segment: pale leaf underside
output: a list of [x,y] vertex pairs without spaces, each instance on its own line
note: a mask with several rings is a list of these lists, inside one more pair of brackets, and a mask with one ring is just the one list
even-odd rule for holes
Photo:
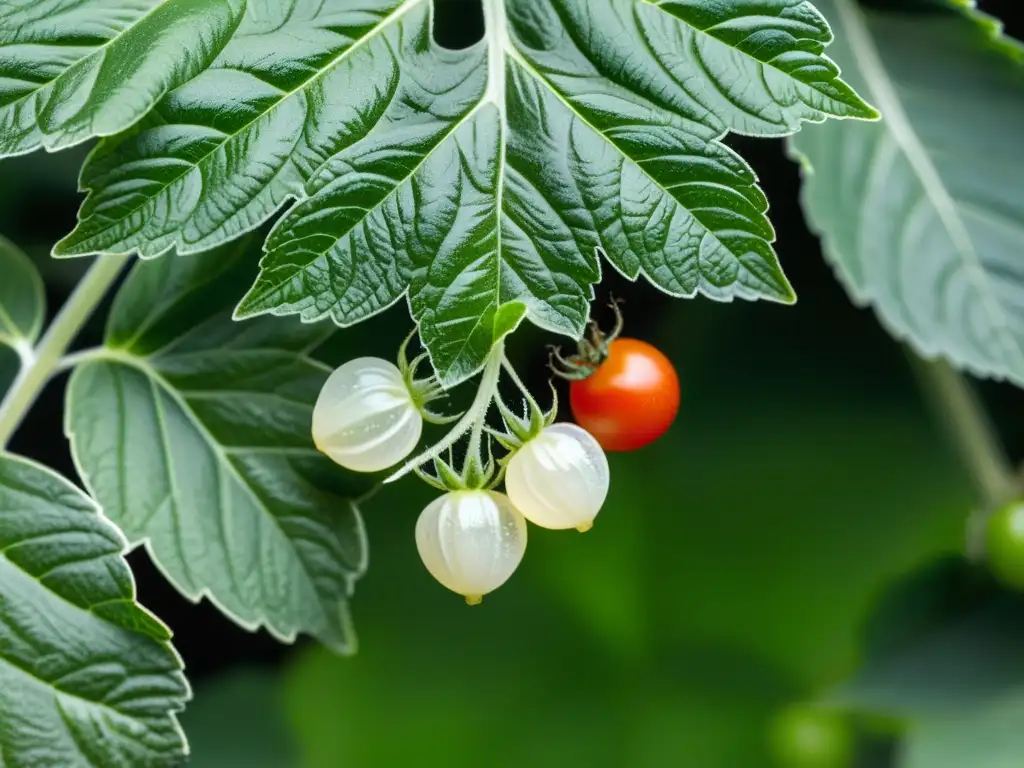
[[29,258],[11,242],[0,236],[0,333],[0,345],[23,349],[34,343],[42,330],[45,313],[45,298],[43,282],[35,266]]
[[917,594],[910,613],[902,610],[884,618],[890,628],[928,616],[921,629],[902,636],[898,642],[870,651],[860,671],[831,694],[830,701],[846,712],[872,713],[901,720],[905,725],[897,763],[900,768],[1009,768],[1018,764],[1024,751],[1024,732],[1019,725],[1024,714],[1024,660],[1019,641],[1023,627],[1018,604],[1000,597],[966,614],[927,615],[929,600],[948,612],[949,600],[936,602],[938,595]]
[[888,329],[927,356],[942,356],[974,373],[1024,382],[1024,197],[1020,194],[1024,168],[1020,131],[1024,123],[1024,50],[999,36],[997,25],[973,11],[933,4],[902,13],[864,10],[849,0],[828,0],[820,4],[838,34],[834,54],[850,80],[879,106],[886,120],[872,125],[847,122],[811,128],[793,138],[791,146],[814,172],[807,174],[804,201],[811,224],[823,234],[826,253],[856,300],[873,306]]
[[801,0],[763,0],[724,4],[630,0],[487,0],[488,39],[464,51],[441,50],[431,39],[428,0],[291,1],[249,3],[239,28],[207,69],[166,96],[140,124],[98,145],[81,178],[89,192],[77,228],[55,248],[57,255],[136,251],[145,256],[206,250],[262,223],[293,198],[298,200],[268,237],[261,275],[239,308],[238,317],[272,312],[353,324],[405,297],[444,383],[455,384],[477,371],[494,342],[526,316],[546,329],[571,336],[582,332],[602,254],[631,279],[641,274],[673,296],[793,300],[774,253],[766,201],[749,166],[718,140],[729,131],[781,136],[827,116],[872,117],[874,113],[839,79],[836,67],[822,53],[832,34],[812,6]]
[[13,456],[0,454],[0,764],[11,766],[177,766],[184,763],[185,741],[174,717],[189,695],[180,660],[168,644],[168,630],[136,603],[132,576],[122,555],[124,540],[116,529],[100,515],[95,503],[71,484],[41,466]]
[[313,449],[310,434],[312,404],[329,371],[306,354],[329,330],[269,318],[239,324],[230,320],[232,290],[256,260],[244,255],[244,242],[209,254],[138,263],[115,302],[108,330],[108,351],[75,369],[68,391],[67,428],[83,480],[133,544],[143,543],[164,574],[191,600],[207,597],[247,629],[264,626],[280,639],[293,640],[298,632],[309,633],[340,653],[355,647],[346,603],[354,583],[365,567],[365,537],[354,498],[369,488],[368,483],[354,480]]

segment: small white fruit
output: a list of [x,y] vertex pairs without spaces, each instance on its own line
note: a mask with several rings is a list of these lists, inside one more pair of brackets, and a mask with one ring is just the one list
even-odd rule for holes
[[479,490],[461,490],[447,493],[429,504],[418,518],[415,535],[420,556],[428,571],[445,587],[464,596],[470,605],[479,603],[484,595],[502,585],[514,572],[523,558],[527,542],[527,527],[525,519],[514,507],[507,496],[499,492]]
[[422,432],[423,418],[413,401],[401,372],[394,364],[379,358],[363,357],[344,363],[330,375],[322,388],[313,411],[312,434],[317,448],[342,467],[358,472],[376,472],[392,466],[407,457],[419,441]]
[[559,423],[544,428],[538,435],[527,442],[514,454],[507,467],[505,482],[507,492],[514,505],[528,520],[541,527],[553,529],[576,528],[582,532],[589,529],[605,500],[609,489],[610,470],[604,451],[592,435],[575,424]]

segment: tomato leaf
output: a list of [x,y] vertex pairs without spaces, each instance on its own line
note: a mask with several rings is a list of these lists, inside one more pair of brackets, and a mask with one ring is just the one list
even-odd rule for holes
[[826,255],[856,302],[873,306],[886,329],[927,357],[941,356],[973,373],[1024,382],[1024,275],[1018,265],[1024,242],[1024,200],[1018,192],[1024,168],[1019,126],[1024,124],[1024,48],[1000,36],[998,23],[958,2],[905,3],[903,11],[869,10],[850,0],[827,0],[819,4],[837,31],[838,43],[832,50],[849,80],[878,104],[886,120],[873,124],[838,123],[811,128],[792,139],[790,147],[805,165],[804,206],[812,226],[822,233]]
[[966,765],[976,768],[1008,768],[1024,763],[1024,733],[1021,728],[1024,717],[1024,687],[1019,687],[991,705],[978,710],[960,712],[952,716],[930,718],[917,724],[910,733],[903,748],[898,768],[961,768]]
[[231,306],[239,277],[254,268],[243,241],[202,257],[181,257],[137,264],[117,296],[108,325],[105,351],[75,369],[68,390],[66,427],[83,481],[134,545],[142,544],[176,587],[192,601],[206,596],[236,622],[251,630],[261,625],[286,642],[305,631],[340,653],[354,647],[346,601],[366,562],[365,536],[355,500],[369,489],[369,482],[338,469],[313,448],[310,433],[312,406],[330,370],[307,355],[333,329],[268,318],[246,323],[231,322]]
[[750,167],[719,140],[729,131],[778,137],[829,115],[870,118],[876,115],[842,80],[823,50],[832,35],[823,18],[804,0],[762,0],[709,4],[692,0],[486,0],[487,39],[463,51],[442,49],[432,41],[429,0],[364,0],[324,4],[299,12],[294,1],[271,6],[252,3],[234,36],[206,70],[165,97],[141,124],[98,145],[81,175],[88,192],[76,229],[56,246],[55,255],[137,251],[144,256],[205,250],[253,228],[296,199],[267,239],[260,276],[237,310],[238,318],[268,313],[354,324],[406,297],[443,383],[454,384],[478,371],[492,345],[526,316],[547,330],[575,337],[583,331],[603,256],[631,279],[642,274],[667,294],[792,302],[793,294],[776,258],[765,198]]
[[[830,703],[863,712],[899,718],[906,724],[899,762],[900,768],[952,768],[965,765],[993,768],[1019,764],[1024,756],[1024,733],[1019,726],[1024,709],[1024,653],[1021,641],[1024,635],[1020,600],[996,595],[974,610],[956,612],[885,652],[871,652],[861,671],[831,694]],[[928,584],[922,581],[915,591],[923,597]],[[903,621],[903,617],[888,610],[890,620]]]
[[917,720],[931,716],[970,711],[999,700],[1010,690],[1024,685],[1024,652],[1021,648],[1024,626],[1020,616],[1020,605],[1007,600],[997,600],[970,614],[957,616],[886,653],[878,653],[869,658],[854,678],[837,689],[832,697],[834,701],[860,709]]
[[244,0],[55,0],[12,0],[0,6],[0,157],[22,154],[43,147],[49,150],[62,149],[96,136],[108,136],[125,129],[149,111],[169,90],[194,76],[207,65],[235,28],[245,7]]
[[0,754],[6,766],[142,765],[171,767],[184,763],[186,744],[175,717],[189,695],[180,660],[168,643],[170,631],[136,602],[133,578],[122,556],[124,538],[101,514],[95,503],[69,482],[31,461],[0,453]]
[[45,314],[45,297],[43,283],[32,261],[10,241],[0,236],[0,274],[4,275],[0,283],[0,344],[21,350],[33,344],[41,332]]
[[0,236],[0,274],[3,278],[0,282],[0,400],[16,378],[24,360],[32,353],[32,346],[41,332],[45,313],[45,298],[43,282],[35,266],[28,257],[9,241]]

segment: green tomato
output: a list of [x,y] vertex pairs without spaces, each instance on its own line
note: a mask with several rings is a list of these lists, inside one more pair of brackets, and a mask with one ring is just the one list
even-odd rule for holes
[[854,764],[855,746],[852,730],[846,718],[839,713],[806,705],[797,705],[789,708],[778,714],[772,723],[769,734],[769,746],[776,765],[780,768],[849,768]]
[[1016,501],[1001,508],[991,515],[987,523],[986,536],[986,549],[989,568],[999,581],[1008,587],[1019,590],[1024,590],[1024,502]]

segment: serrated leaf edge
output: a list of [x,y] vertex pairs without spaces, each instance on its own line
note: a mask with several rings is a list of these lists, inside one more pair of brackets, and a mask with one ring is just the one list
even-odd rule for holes
[[[855,120],[867,122],[876,122],[882,119],[882,113],[864,99],[862,95],[854,92],[866,110],[861,114],[853,114],[835,115],[822,112],[818,118],[801,117],[799,123],[821,124],[829,120]],[[661,10],[696,32],[707,36],[724,45],[728,44],[711,34],[660,8],[659,0],[634,0],[638,2],[645,2]],[[829,45],[836,39],[829,20],[812,4],[813,12],[820,18],[828,32],[828,38],[823,44],[823,48]],[[766,134],[745,131],[729,128],[720,135],[718,140],[730,133],[740,136],[764,138]],[[836,72],[835,79],[842,82],[842,71],[838,64],[823,52],[818,55],[825,61],[835,66]],[[770,63],[756,59],[744,53],[747,56],[763,66],[770,67],[784,76],[791,77],[787,73]],[[772,134],[776,139],[797,133],[799,128],[789,131]],[[972,2],[974,0],[955,0],[953,1]],[[847,104],[852,107],[856,105]]]
[[[145,359],[126,351],[109,348],[100,348],[81,362],[82,366],[91,362],[101,362],[126,365],[142,373],[150,382],[164,390],[190,417],[190,421],[201,434],[217,456],[229,469],[248,494],[252,492],[247,482],[239,475],[221,446],[194,415],[192,410],[177,391]],[[287,644],[294,644],[300,634],[309,634],[305,630],[297,628],[289,632],[283,632],[273,625],[269,617],[263,612],[254,621],[248,621],[224,606],[208,587],[204,587],[193,594],[186,590],[166,569],[152,547],[151,537],[146,535],[133,544],[129,544],[131,548],[144,547],[150,560],[165,579],[191,603],[198,604],[205,598],[235,624],[252,633],[264,629],[278,641]],[[95,500],[97,496],[90,482],[89,475],[79,457],[72,422],[72,387],[69,382],[65,395],[64,433],[68,441],[73,464],[91,498]],[[358,637],[355,631],[348,599],[337,603],[340,622],[344,635],[344,643],[334,643],[317,637],[324,645],[340,655],[354,655],[358,650]],[[363,558],[355,571],[345,576],[346,591],[350,597],[356,583],[365,573],[369,564],[369,551],[364,522],[357,505],[374,491],[370,490],[365,496],[348,500],[357,513],[359,543]],[[329,370],[327,366],[311,358],[306,358],[317,366]],[[264,509],[263,503],[254,497],[259,508]],[[273,515],[264,510],[267,516],[277,522]],[[317,453],[311,447],[308,453]]]
[[[503,0],[484,0],[485,38],[474,45],[488,47],[488,83],[478,102],[453,124],[438,143],[402,181],[407,182],[442,143],[486,106],[492,103],[498,110],[502,127],[499,160],[502,177],[509,128],[506,117],[505,88],[505,72],[508,61],[513,61],[550,93],[583,124],[606,142],[627,161],[633,164],[656,187],[668,195],[669,191],[632,158],[625,154],[575,108],[556,87],[525,58],[509,33],[503,7],[496,10],[495,5]],[[356,320],[344,322],[335,319],[329,309],[312,318],[285,308],[257,309],[248,306],[260,279],[258,274],[253,284],[239,302],[232,316],[234,320],[239,321],[266,314],[277,316],[298,316],[303,323],[317,323],[328,317],[340,328],[351,327],[387,310],[405,297],[410,315],[415,318],[408,286],[390,302]],[[775,267],[785,296],[760,295],[756,297],[714,296],[703,292],[699,285],[691,291],[671,291],[659,285],[655,286],[657,290],[675,298],[692,298],[701,295],[720,303],[733,303],[735,299],[762,300],[785,305],[795,305],[797,297],[778,260],[773,248]],[[620,275],[631,282],[636,282],[642,274],[650,283],[650,278],[642,267],[635,275],[629,275],[610,259],[597,258],[598,282],[588,285],[589,299],[593,299],[595,285],[601,282],[605,260]],[[751,173],[755,185],[759,182],[758,176],[746,161],[721,141],[728,134],[747,135],[742,132],[726,129],[710,140],[737,157]],[[391,23],[408,8],[418,4],[424,0],[407,0],[370,33],[362,38],[361,42]],[[497,254],[500,259],[502,210],[501,205],[504,183],[502,178],[496,195],[497,239]],[[526,310],[532,322],[543,330],[565,335],[564,329],[540,319]],[[473,370],[457,378],[446,381],[446,387],[454,387],[479,373],[485,365],[482,360]],[[702,35],[714,36],[655,6],[661,12]],[[711,237],[717,241],[715,234],[677,200],[678,205],[689,213]],[[765,209],[765,219],[771,232],[770,244],[776,242],[776,233]],[[834,116],[843,119],[878,119],[876,111],[875,116],[867,118],[856,115]],[[823,114],[820,119],[801,118],[801,122],[822,122],[830,116]],[[440,375],[432,353],[427,349],[433,370]],[[283,215],[268,235],[267,240],[286,219]],[[348,52],[350,48],[323,69],[332,66]],[[576,329],[577,335],[583,332],[585,322]],[[267,251],[260,261],[261,274]],[[385,199],[396,193],[399,184]],[[837,65],[837,80],[841,73]],[[772,65],[759,62],[763,67]],[[431,5],[431,28],[433,10]]]
[[[129,129],[149,114],[163,96],[170,92],[174,88],[168,88],[158,97],[154,97],[151,106],[134,120],[115,131],[91,133],[80,140],[62,143],[45,141],[52,135],[42,131],[36,123],[36,127],[43,138],[37,143],[19,151],[8,153],[0,153],[0,159],[20,157],[42,149],[50,155],[80,145],[89,141],[111,137]],[[4,105],[5,109],[36,94],[41,90],[55,82],[69,70],[80,62],[97,54],[115,43],[145,19],[157,12],[165,4],[166,0],[156,0],[151,8],[105,43],[92,49],[88,54],[76,60],[53,78],[40,84],[26,95]],[[99,251],[89,255],[107,255]],[[90,157],[95,148],[88,153]],[[86,191],[79,187],[80,192]]]
[[[125,557],[131,550],[130,544],[121,529],[107,516],[93,493],[89,489],[84,477],[79,473],[87,492],[84,492],[69,480],[49,467],[29,458],[0,450],[0,459],[16,462],[49,476],[77,494],[91,506],[94,513],[115,535],[121,546],[119,556],[128,575],[131,600],[138,609],[167,631],[168,640],[162,640],[148,633],[136,632],[159,644],[170,653],[178,668],[172,675],[182,683],[184,691],[180,709],[169,708],[167,713],[175,730],[181,741],[183,754],[187,757],[190,753],[190,746],[186,735],[178,719],[178,715],[193,698],[193,692],[190,684],[184,673],[185,667],[184,660],[170,640],[173,636],[171,629],[157,616],[138,601],[137,586],[134,575]],[[69,602],[62,596],[47,589],[47,593],[79,610],[86,610],[79,606]],[[80,697],[61,691],[45,681],[40,681],[61,694],[80,699]],[[90,705],[105,706],[96,702],[88,701]]]
[[[504,65],[507,60],[513,60],[527,71],[557,97],[562,104],[599,135],[604,135],[587,121],[568,103],[560,92],[530,64],[518,50],[508,34],[504,24],[504,10],[502,0],[485,0],[485,15],[492,17],[487,20],[493,22],[495,17],[499,17],[503,23],[491,23],[487,25],[485,38],[481,43],[488,46],[491,52],[488,58],[489,77],[487,87],[479,103],[462,118],[454,124],[449,134],[462,125],[483,106],[492,102],[497,104],[503,128],[500,151],[504,155],[508,128],[503,97],[499,102],[494,98],[503,90],[497,83],[504,80]],[[305,81],[298,87],[284,96],[282,100],[305,87],[313,80],[361,47],[366,41],[379,34],[380,30],[394,22],[413,8],[422,4],[428,0],[405,0],[367,33],[318,70],[317,74]],[[778,260],[777,254],[772,250],[775,257],[774,271],[780,279],[783,295],[778,296],[764,295],[749,298],[755,298],[783,304],[795,304],[796,296]],[[233,317],[237,320],[264,313],[279,315],[295,313],[289,312],[277,312],[273,310],[253,312],[245,307],[246,302],[252,294],[255,284],[237,306]],[[822,122],[829,117],[837,119],[877,119],[877,113],[868,104],[871,114],[828,115],[823,113],[817,118],[801,117],[800,122]],[[149,256],[153,258],[163,255],[174,248],[180,253],[189,253],[209,250],[213,246],[191,251],[177,236],[172,234],[170,244],[164,249]],[[284,196],[279,206],[275,209],[275,213],[287,208],[292,208],[288,201],[299,201],[309,198],[301,190]],[[678,23],[686,26],[698,34],[717,39],[707,31],[699,28],[680,18],[663,10],[654,3],[649,4],[670,16]],[[707,295],[698,285],[692,292],[676,292],[665,290],[661,285],[656,288],[670,296],[692,298],[698,294]],[[475,369],[448,382],[451,387],[475,375],[483,366],[482,361]],[[52,255],[58,258],[69,255],[88,255],[85,251],[73,254],[64,252],[60,249],[65,237],[53,247]],[[711,139],[724,147],[720,140],[730,132],[739,135],[760,135],[732,129],[724,129],[717,138]],[[360,322],[381,312],[393,305],[401,298],[400,294],[393,301],[355,322]],[[539,322],[538,325],[543,329],[564,334],[564,329],[550,327],[554,324]],[[236,237],[258,228],[264,222],[260,221],[236,233]],[[732,302],[736,297],[732,295],[718,297],[708,296],[714,300],[722,302]],[[87,193],[87,198],[93,193],[84,184],[80,175],[79,190]],[[662,186],[651,178],[642,167],[637,166],[643,174],[649,178],[656,187],[665,190]],[[829,33],[829,43],[835,37],[826,19],[822,18]],[[497,210],[500,249],[501,210],[499,206]],[[433,3],[429,4],[430,26],[433,27]],[[695,220],[714,238],[714,233],[694,216]],[[776,242],[774,227],[772,229],[772,237],[766,241],[770,245]],[[636,277],[624,276],[634,282],[641,273],[647,275],[641,267]],[[135,247],[124,253],[138,253],[142,256],[139,248]],[[762,62],[755,59],[762,66],[767,66],[777,69],[769,62]],[[840,80],[841,70],[836,67],[836,79]],[[624,274],[615,263],[611,264],[620,274]],[[834,64],[825,54],[821,53],[823,59]],[[759,181],[751,168],[755,185]],[[629,161],[635,163],[628,155],[622,155]],[[501,4],[501,8],[495,10],[495,3]],[[593,286],[590,286],[590,297],[593,297]],[[603,274],[599,263],[599,279]],[[493,54],[496,50],[500,52],[500,57]],[[764,213],[770,227],[766,209]],[[502,185],[499,185],[499,201]],[[437,369],[431,356],[431,364]],[[342,327],[347,327],[342,323],[336,323]],[[403,293],[408,297],[408,289]],[[315,322],[314,318],[305,322]],[[246,124],[243,129],[256,120]],[[647,0],[635,0],[640,3]],[[532,312],[530,320],[534,320]],[[315,320],[322,319],[322,315]],[[274,106],[282,102],[278,101]]]
[[[560,91],[556,88],[523,56],[513,47],[508,50],[507,55],[552,93],[582,124],[609,143],[613,149],[629,162],[634,164],[641,173],[656,187],[671,197],[670,191],[654,178],[632,158],[624,153],[588,120],[576,110]],[[612,259],[598,259],[599,265],[606,260],[617,273],[631,282],[636,282],[642,274],[658,291],[674,298],[692,299],[699,295],[719,303],[733,303],[736,298],[747,298],[733,295],[718,297],[707,294],[698,286],[688,292],[672,291],[654,283],[641,266],[636,276],[631,276],[622,271]],[[788,295],[785,299],[762,294],[751,300],[761,300],[788,305],[796,303],[796,295],[778,260],[773,248],[776,270]],[[757,175],[747,162],[721,141],[730,131],[726,129],[708,143],[713,142],[737,157],[751,174],[756,185],[759,181]],[[706,233],[725,247],[713,232],[695,215],[680,202],[675,202],[699,223]],[[766,241],[770,244],[776,242],[776,231],[767,216],[767,207],[764,213],[767,224],[771,232],[771,238]],[[581,334],[585,324],[578,329]]]
[[[297,87],[286,93],[279,100],[234,132],[225,136],[224,141],[216,148],[194,161],[196,167],[210,157],[221,147],[244,132],[295,94],[301,91],[361,48],[384,28],[395,22],[415,7],[431,0],[405,0],[369,31],[321,67],[310,77]],[[118,251],[116,255],[138,255],[140,259],[156,259],[174,251],[179,255],[185,255],[204,252],[256,230],[280,211],[289,210],[295,202],[300,202],[308,197],[302,189],[284,194],[278,206],[261,220],[241,229],[226,241],[201,248],[192,248],[181,240],[179,232],[170,237],[171,241],[164,249],[144,255],[138,246],[122,251]],[[82,221],[81,213],[94,191],[84,183],[84,171],[100,148],[98,144],[91,149],[84,162],[78,178],[78,192],[86,194],[76,217],[76,224]],[[100,253],[99,251],[64,251],[60,246],[73,234],[74,230],[56,242],[51,250],[51,257],[58,259],[83,257]],[[176,179],[160,188],[163,193]],[[140,209],[134,208],[133,213]]]
[[[927,197],[935,207],[958,251],[973,262],[968,272],[992,322],[999,316],[1005,319],[997,324],[1004,338],[1004,347],[1014,351],[1020,373],[1014,373],[1012,367],[1003,373],[990,371],[958,359],[935,343],[921,340],[910,331],[898,328],[876,307],[876,298],[869,289],[859,288],[846,279],[834,239],[813,221],[806,202],[807,186],[802,184],[800,199],[808,226],[822,241],[824,254],[855,305],[862,308],[872,307],[879,322],[891,336],[910,345],[926,360],[944,360],[978,377],[1010,381],[1024,386],[1024,349],[1014,338],[1004,310],[996,304],[993,315],[989,282],[968,231],[955,210],[955,203],[913,128],[881,60],[880,55],[866,28],[862,11],[853,0],[833,0],[845,25],[851,50],[861,65],[872,97],[879,102],[886,126],[922,184]],[[974,0],[950,0],[952,8],[961,12],[966,19],[981,26],[1000,50],[1018,65],[1024,63],[1024,45],[1003,37],[1000,20],[977,11]],[[802,177],[815,174],[811,161],[789,140],[786,148],[790,157],[799,163]],[[950,216],[954,220],[956,233],[950,229],[947,220]]]

